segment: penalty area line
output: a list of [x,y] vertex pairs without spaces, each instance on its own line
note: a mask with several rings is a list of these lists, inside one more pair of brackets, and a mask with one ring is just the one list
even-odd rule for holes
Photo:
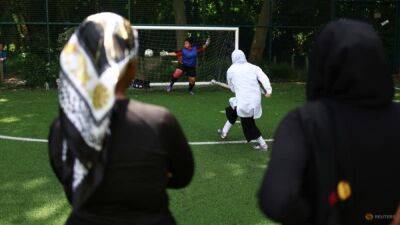
[[[244,144],[249,143],[245,140],[242,140],[238,141],[218,141],[202,142],[189,142],[189,144],[194,146],[199,145],[227,145],[232,144]],[[266,142],[271,142],[274,140],[272,139],[265,139]],[[251,141],[253,143],[257,141]]]
[[7,140],[17,141],[30,142],[35,142],[46,143],[49,142],[45,139],[28,138],[20,137],[14,137],[10,136],[0,135],[0,139]]
[[[238,144],[245,144],[248,142],[244,140],[240,140],[238,141],[215,141],[195,142],[189,142],[189,144],[194,146],[209,145],[219,145]],[[16,137],[10,136],[0,135],[0,139],[7,140],[15,141],[30,142],[46,143],[49,142],[45,139],[28,138],[22,137]],[[271,142],[274,140],[272,139],[266,139],[267,142]]]

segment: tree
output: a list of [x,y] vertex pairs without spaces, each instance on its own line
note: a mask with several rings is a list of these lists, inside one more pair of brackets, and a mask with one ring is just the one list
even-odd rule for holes
[[269,0],[264,0],[264,2],[261,10],[259,15],[258,22],[253,39],[250,52],[250,57],[248,58],[252,61],[258,61],[262,60],[266,44],[266,40],[267,36],[269,19],[268,10],[270,6],[269,5]]
[[[186,11],[185,7],[184,0],[173,0],[173,8],[175,16],[175,21],[176,25],[186,25],[187,23],[186,15]],[[177,49],[181,48],[182,44],[184,41],[186,37],[186,32],[184,31],[178,31],[180,30],[176,31]]]

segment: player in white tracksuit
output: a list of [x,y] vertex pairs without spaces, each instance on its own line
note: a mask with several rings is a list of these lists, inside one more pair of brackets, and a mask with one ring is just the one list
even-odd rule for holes
[[254,146],[257,149],[261,149],[266,150],[268,147],[255,123],[255,119],[261,118],[262,113],[261,98],[262,94],[261,89],[263,89],[265,97],[270,97],[272,93],[272,88],[269,79],[260,67],[259,67],[247,62],[245,55],[241,50],[235,50],[232,54],[232,64],[227,73],[227,80],[229,87],[234,94],[235,92],[235,97],[229,100],[230,106],[226,108],[226,115],[228,120],[225,124],[223,128],[218,130],[221,138],[225,139],[230,129],[234,124],[239,116],[240,117],[244,135],[247,141],[257,140],[258,144]]

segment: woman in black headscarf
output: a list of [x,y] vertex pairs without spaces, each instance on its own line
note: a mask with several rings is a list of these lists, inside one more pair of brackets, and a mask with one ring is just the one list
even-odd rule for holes
[[89,17],[80,25],[72,36],[60,55],[61,70],[59,91],[60,115],[52,124],[49,139],[49,149],[51,166],[63,187],[73,210],[68,219],[67,225],[125,225],[134,224],[147,225],[176,224],[168,208],[167,188],[181,188],[188,185],[193,175],[194,167],[193,158],[186,139],[177,121],[166,109],[126,99],[124,93],[135,75],[138,46],[137,34],[128,21],[113,13],[100,13]]
[[259,194],[259,201],[262,211],[269,217],[284,224],[316,224],[320,225],[335,224],[389,224],[392,216],[395,212],[400,201],[400,150],[400,105],[393,103],[394,87],[381,41],[372,27],[367,24],[350,20],[340,20],[331,23],[325,27],[318,37],[313,50],[312,64],[307,87],[307,104],[289,113],[281,123],[276,133],[270,160]]

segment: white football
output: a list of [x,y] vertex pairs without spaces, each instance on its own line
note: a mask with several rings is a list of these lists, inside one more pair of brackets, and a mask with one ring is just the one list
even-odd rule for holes
[[144,56],[147,57],[152,57],[153,55],[153,50],[149,49],[146,49],[144,53]]

